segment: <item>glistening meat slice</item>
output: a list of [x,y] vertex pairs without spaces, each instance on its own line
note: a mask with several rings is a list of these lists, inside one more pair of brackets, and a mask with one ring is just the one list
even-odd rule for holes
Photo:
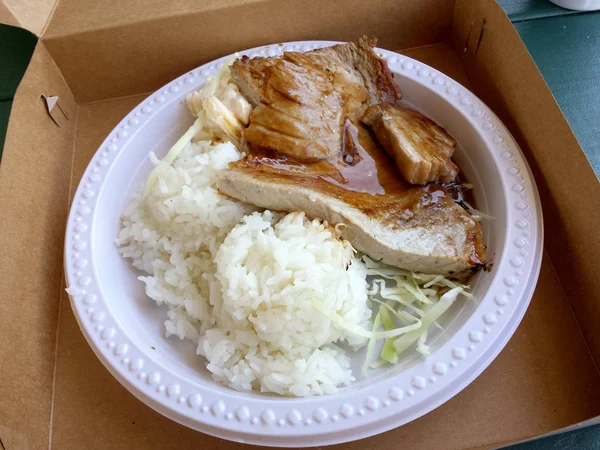
[[440,185],[414,186],[404,181],[392,159],[381,147],[361,119],[371,105],[393,103],[401,96],[385,63],[373,50],[374,40],[363,38],[356,44],[350,43],[303,53],[287,53],[280,57],[241,59],[232,64],[232,75],[240,90],[254,107],[244,136],[246,156],[218,173],[217,186],[222,193],[256,206],[277,211],[302,211],[311,217],[325,219],[332,225],[343,224],[342,235],[357,249],[377,260],[409,270],[439,274],[462,279],[485,266],[486,251],[479,223],[453,201],[448,192]]
[[303,211],[310,217],[322,218],[333,224],[343,223],[342,234],[356,249],[365,253],[375,260],[412,271],[443,275],[451,278],[464,279],[484,266],[486,252],[479,223],[452,201],[445,190],[439,186],[417,187],[406,193],[402,200],[383,195],[371,204],[349,204],[343,192],[335,185],[328,184],[320,179],[306,176],[301,173],[283,172],[255,161],[248,159],[233,163],[228,170],[221,171],[218,176],[218,187],[221,192],[239,200],[261,207],[277,211]]
[[359,120],[367,107],[372,104],[387,101],[395,101],[400,98],[400,91],[393,82],[391,74],[385,63],[373,50],[376,40],[362,37],[358,43],[343,44],[304,53],[288,52],[279,57],[249,59],[244,57],[236,61],[231,67],[232,76],[241,91],[254,107],[250,117],[250,123],[244,134],[245,144],[254,152],[275,152],[298,161],[312,162],[339,156],[343,140],[342,129],[346,119]]
[[416,111],[389,103],[385,103],[370,106],[366,111],[362,119],[363,123],[371,127],[379,142],[387,152],[395,161],[400,172],[409,183],[422,185],[433,182],[449,183],[455,179],[459,170],[451,159],[456,146],[454,139],[442,128],[426,117]]

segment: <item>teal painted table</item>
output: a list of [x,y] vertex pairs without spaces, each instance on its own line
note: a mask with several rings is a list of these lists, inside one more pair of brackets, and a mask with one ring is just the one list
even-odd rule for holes
[[[600,175],[600,12],[581,13],[560,8],[546,0],[498,0],[517,30],[539,68],[597,175]],[[508,447],[507,450],[600,450],[600,424],[582,429]]]
[[[498,0],[514,24],[542,73],[597,174],[600,174],[600,12],[578,13],[560,8],[545,0]],[[0,157],[14,92],[30,59],[37,39],[29,33],[12,27],[0,25]],[[600,425],[509,447],[513,450],[560,450],[564,449],[591,450],[600,449]]]
[[498,0],[509,16],[539,68],[597,174],[600,174],[600,11],[584,13],[569,11],[558,7],[545,0]]

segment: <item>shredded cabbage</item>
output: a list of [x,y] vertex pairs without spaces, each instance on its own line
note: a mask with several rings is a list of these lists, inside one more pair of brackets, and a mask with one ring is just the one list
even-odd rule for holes
[[[366,354],[365,361],[362,367],[362,372],[363,378],[367,376],[369,366],[375,346],[377,340],[374,338],[370,338],[367,345],[367,350]],[[375,317],[373,324],[373,330],[379,329],[381,322],[381,317],[379,313]]]
[[421,320],[418,321],[413,324],[402,327],[395,328],[388,331],[369,331],[357,325],[349,323],[341,316],[335,312],[327,309],[320,301],[313,299],[312,302],[313,307],[324,315],[338,327],[362,337],[366,338],[385,339],[399,336],[406,333],[419,329],[421,326]]
[[191,140],[195,134],[201,130],[203,125],[200,117],[194,123],[178,140],[171,148],[166,155],[163,160],[158,163],[150,174],[146,183],[143,195],[145,197],[151,190],[159,176],[172,162],[181,152]]
[[[390,339],[386,339],[380,354],[380,358],[393,364],[397,363],[398,359],[398,355],[395,350],[394,345],[395,338]],[[381,315],[384,328],[388,331],[394,329],[394,325],[393,321],[390,316],[388,310],[380,307],[379,314]],[[387,306],[388,305],[382,304],[383,305]]]
[[427,339],[428,330],[426,329],[419,337],[417,341],[417,345],[416,348],[417,352],[421,353],[424,357],[430,356],[431,352],[429,347],[425,343]]
[[467,212],[476,220],[480,222],[483,220],[495,220],[495,217],[482,212],[473,207],[471,204],[464,200],[462,202],[466,207]]
[[433,305],[425,314],[421,319],[421,327],[418,329],[408,333],[395,341],[394,346],[397,353],[399,355],[418,340],[423,333],[427,331],[428,327],[442,315],[454,302],[463,289],[462,287],[457,287],[443,294],[438,302]]
[[[167,153],[163,160],[159,161],[149,176],[145,186],[143,197],[147,196],[155,184],[157,179],[184,149],[190,141],[211,139],[216,126],[219,131],[219,136],[238,145],[244,127],[247,122],[242,124],[231,109],[221,99],[225,94],[225,89],[231,82],[229,67],[239,55],[235,54],[226,61],[216,77],[207,77],[206,85],[200,90],[188,94],[186,101],[193,115],[197,117],[196,121],[178,140]],[[249,111],[250,105],[239,92],[235,98],[240,105],[241,109]]]
[[[436,275],[415,273],[376,262],[367,257],[362,256],[368,275],[378,277],[371,280],[368,295],[373,306],[379,306],[374,318],[371,331],[346,323],[343,318],[335,312],[325,310],[324,306],[317,301],[313,301],[313,306],[331,320],[333,324],[347,331],[369,339],[367,346],[366,358],[362,368],[362,373],[365,377],[369,367],[377,368],[387,364],[397,364],[402,354],[413,345],[416,351],[425,357],[430,355],[431,349],[427,344],[428,330],[433,326],[442,329],[437,321],[451,306],[459,295],[472,299],[472,294],[468,293],[469,286],[448,279],[441,275]],[[380,351],[380,359],[371,364],[376,342],[381,339],[385,340]]]
[[239,141],[239,137],[243,129],[242,125],[231,111],[215,96],[212,96],[207,99],[203,103],[206,116],[216,124],[232,141],[236,143]]

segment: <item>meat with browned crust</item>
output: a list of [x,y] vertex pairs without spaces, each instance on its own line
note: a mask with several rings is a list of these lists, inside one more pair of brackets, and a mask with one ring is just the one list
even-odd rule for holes
[[414,110],[389,103],[384,103],[371,106],[365,111],[362,121],[373,130],[379,142],[390,156],[394,159],[399,170],[408,183],[424,185],[433,182],[449,183],[455,179],[458,174],[458,166],[450,159],[456,147],[456,142],[444,129],[425,116]]
[[373,41],[364,38],[357,44],[350,43],[304,53],[287,53],[281,57],[242,59],[233,64],[232,74],[241,91],[255,107],[244,135],[247,156],[218,173],[217,187],[223,194],[260,207],[282,211],[303,211],[310,217],[325,219],[332,224],[343,223],[342,234],[355,248],[378,260],[409,270],[439,274],[462,279],[485,265],[486,251],[479,223],[453,201],[446,189],[438,185],[414,186],[405,182],[393,161],[379,145],[370,130],[359,121],[367,108],[373,104],[394,102],[400,95],[384,62],[372,50]]
[[232,76],[241,91],[254,107],[250,117],[250,124],[244,134],[244,142],[255,151],[273,151],[300,161],[314,161],[334,157],[340,153],[342,144],[342,127],[347,118],[358,121],[368,106],[385,101],[396,101],[401,95],[386,64],[374,51],[375,39],[363,37],[357,43],[341,44],[304,53],[288,52],[279,57],[249,59],[244,57],[236,61],[231,67]]

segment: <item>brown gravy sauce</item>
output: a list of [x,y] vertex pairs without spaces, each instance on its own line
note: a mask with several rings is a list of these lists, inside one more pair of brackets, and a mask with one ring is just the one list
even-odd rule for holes
[[[364,86],[343,72],[335,72],[314,63],[306,55],[299,53],[288,53],[277,62],[287,68],[283,72],[277,64],[267,64],[252,73],[259,82],[265,104],[253,111],[250,128],[257,125],[293,136],[296,130],[285,125],[290,121],[275,119],[281,111],[297,120],[294,124],[306,125],[301,134],[311,141],[302,148],[290,143],[274,152],[267,137],[248,129],[246,135],[245,149],[247,156],[241,160],[230,164],[231,169],[238,170],[265,181],[298,186],[323,193],[359,210],[395,230],[405,228],[463,221],[468,231],[472,249],[470,259],[473,264],[481,264],[477,250],[484,245],[478,241],[481,234],[476,232],[480,225],[461,208],[456,208],[449,191],[439,185],[414,186],[405,182],[395,163],[379,145],[371,131],[359,121],[370,101],[369,94]],[[340,150],[340,127],[342,145]],[[312,147],[317,149],[309,154]]]
[[369,216],[381,219],[394,228],[405,226],[408,221],[423,221],[436,222],[435,215],[449,203],[453,201],[447,191],[440,185],[414,186],[404,181],[392,159],[380,148],[367,128],[361,124],[357,124],[348,120],[344,126],[343,147],[341,154],[335,157],[311,163],[295,161],[287,157],[273,153],[255,152],[247,148],[248,155],[243,159],[232,164],[232,168],[252,173],[253,176],[267,180],[275,180],[280,183],[298,185],[328,194],[360,210]]
[[467,240],[471,243],[470,263],[476,266],[483,265],[479,255],[485,247],[480,234],[476,232],[480,225],[462,208],[449,207],[455,203],[450,193],[442,186],[435,184],[420,186],[411,185],[404,181],[394,162],[376,143],[367,128],[360,124],[345,127],[344,149],[339,157],[312,163],[298,162],[276,154],[250,153],[243,159],[229,164],[233,170],[239,170],[249,174],[256,178],[278,183],[299,186],[324,193],[360,210],[365,214],[378,220],[395,230],[410,227],[423,226],[464,221],[468,232]]

